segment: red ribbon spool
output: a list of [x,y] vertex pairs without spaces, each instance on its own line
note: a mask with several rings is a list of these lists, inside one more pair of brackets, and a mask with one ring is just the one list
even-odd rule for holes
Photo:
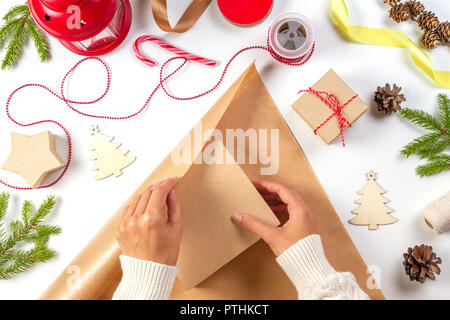
[[230,21],[230,22],[239,26],[251,26],[261,22],[268,16],[272,8],[273,4],[273,0],[217,0],[217,2],[219,9],[225,18]]

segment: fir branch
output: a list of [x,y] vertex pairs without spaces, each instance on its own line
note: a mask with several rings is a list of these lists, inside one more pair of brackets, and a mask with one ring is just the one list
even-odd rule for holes
[[17,61],[22,54],[24,45],[28,35],[32,40],[36,48],[41,61],[41,62],[45,62],[50,59],[49,48],[46,36],[45,35],[36,24],[31,17],[27,4],[12,7],[4,17],[4,25],[0,27],[0,49],[7,39],[11,39],[7,47],[6,53],[1,66],[2,69],[11,68]]
[[440,133],[432,132],[434,133],[429,133],[422,136],[414,139],[413,141],[408,144],[400,151],[402,155],[408,157],[414,154],[416,154],[422,151],[427,149],[431,145],[435,144],[439,139],[441,137]]
[[440,114],[443,126],[444,126],[444,130],[446,129],[447,131],[450,130],[450,100],[447,96],[446,94],[440,93],[438,97],[438,103],[440,111]]
[[13,33],[11,42],[7,45],[7,51],[3,60],[1,68],[3,69],[7,68],[11,68],[17,60],[21,55],[23,51],[23,47],[25,42],[26,36],[26,20],[21,20],[17,25]]
[[3,47],[4,42],[6,41],[17,27],[20,22],[20,20],[14,20],[6,23],[1,27],[0,28],[0,48]]
[[9,204],[10,195],[8,193],[4,192],[0,193],[0,223],[1,221],[5,215]]
[[435,175],[450,169],[450,155],[442,154],[441,155],[435,156],[429,159],[429,161],[427,164],[418,166],[416,169],[416,173],[421,177]]
[[50,58],[48,43],[46,38],[42,31],[39,28],[30,17],[28,20],[28,31],[33,42],[36,48],[40,58],[41,62],[47,62]]
[[401,116],[422,127],[429,130],[436,131],[440,132],[442,127],[442,126],[438,119],[437,119],[431,115],[421,110],[405,108],[404,108],[400,110],[400,112]]
[[408,157],[414,154],[418,155],[423,159],[429,159],[427,163],[416,168],[416,172],[422,177],[437,174],[450,169],[449,164],[449,155],[443,153],[450,145],[450,132],[449,128],[450,120],[450,101],[446,94],[439,94],[438,98],[439,114],[439,119],[421,110],[418,110],[405,108],[400,111],[401,116],[430,131],[422,136],[415,139],[404,147],[400,152],[404,156]]
[[50,213],[56,203],[54,195],[50,195],[41,205],[36,213],[31,220],[30,223],[34,225],[42,222],[45,217]]
[[9,203],[10,196],[7,192],[4,192],[0,193],[0,251],[3,250],[3,244],[5,240],[6,233],[3,226],[3,222],[2,221],[6,213]]
[[450,138],[446,136],[441,136],[442,138],[431,144],[427,145],[421,149],[418,153],[419,154],[421,159],[426,159],[431,157],[442,152],[447,149],[450,145]]
[[8,22],[20,16],[28,15],[29,11],[27,4],[21,4],[23,5],[18,5],[11,8],[10,9],[5,15],[3,18],[4,21]]
[[[47,246],[50,236],[59,234],[62,230],[57,226],[42,224],[44,220],[52,210],[55,204],[55,196],[49,196],[41,205],[34,215],[31,201],[25,201],[22,207],[21,220],[13,220],[9,226],[9,235],[5,240],[5,234],[0,239],[0,279],[9,279],[29,269],[37,262],[43,262],[49,259],[55,255],[55,251]],[[0,225],[8,206],[9,195],[6,193],[0,193]],[[17,248],[22,242],[34,244],[32,248],[27,250]]]

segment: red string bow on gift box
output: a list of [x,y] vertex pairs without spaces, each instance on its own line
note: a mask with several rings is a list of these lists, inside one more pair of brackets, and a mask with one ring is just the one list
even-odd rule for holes
[[336,116],[338,120],[339,124],[339,128],[343,146],[345,147],[345,144],[343,132],[346,126],[351,127],[351,123],[345,118],[341,110],[358,96],[358,93],[353,96],[346,102],[343,105],[336,96],[325,91],[319,91],[315,90],[310,87],[306,90],[300,90],[298,93],[306,92],[314,94],[316,96],[330,108],[334,112],[329,116],[320,124],[314,129],[314,134],[317,135],[317,131],[333,117]]

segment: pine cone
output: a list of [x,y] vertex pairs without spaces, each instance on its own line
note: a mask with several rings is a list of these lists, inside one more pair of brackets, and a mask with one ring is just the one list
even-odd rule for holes
[[422,37],[421,41],[424,47],[431,49],[437,48],[441,44],[440,37],[437,31],[435,30],[427,30],[429,31],[425,31]]
[[398,23],[403,22],[409,19],[411,15],[411,14],[410,10],[408,6],[404,4],[394,4],[389,11],[390,15],[390,16],[394,21]]
[[446,21],[439,24],[436,31],[437,31],[442,40],[447,41],[449,41],[450,35],[450,22]]
[[392,112],[396,112],[401,109],[400,105],[402,101],[406,101],[406,100],[403,94],[399,94],[402,88],[397,86],[395,83],[392,88],[392,90],[390,84],[386,83],[384,87],[378,86],[375,95],[374,100],[377,105],[378,111],[382,112],[383,110],[387,114],[391,114]]
[[418,282],[424,283],[427,277],[432,280],[435,280],[435,274],[440,274],[440,269],[437,265],[442,262],[441,258],[437,257],[433,251],[433,247],[422,244],[421,246],[414,246],[414,248],[409,247],[408,252],[403,254],[404,259],[403,264],[404,265],[406,274],[408,275],[411,281],[415,280]]
[[392,6],[393,5],[397,4],[400,0],[384,0],[384,3],[386,3]]
[[439,20],[434,13],[430,11],[426,11],[420,15],[417,21],[419,26],[422,30],[432,30],[437,28],[439,24]]
[[409,0],[411,1],[407,1],[405,4],[409,7],[411,15],[415,17],[421,14],[425,9],[424,5],[420,2],[415,0]]

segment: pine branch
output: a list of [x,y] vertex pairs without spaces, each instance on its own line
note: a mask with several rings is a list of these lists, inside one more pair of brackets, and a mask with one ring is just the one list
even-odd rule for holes
[[30,35],[30,36],[33,41],[38,53],[41,60],[41,62],[47,62],[50,58],[49,49],[46,37],[36,24],[32,20],[30,17],[28,20],[28,31]]
[[444,127],[444,129],[450,130],[450,100],[447,96],[446,94],[441,93],[438,97],[438,103],[440,111],[441,120]]
[[421,110],[410,109],[406,108],[400,110],[400,114],[405,118],[422,127],[431,131],[415,139],[404,147],[400,152],[404,156],[408,157],[413,154],[417,154],[423,159],[428,159],[428,163],[417,167],[416,172],[422,177],[437,174],[450,169],[450,156],[444,153],[446,149],[450,147],[450,132],[449,128],[450,120],[450,101],[445,94],[439,94],[438,101],[440,120]]
[[434,143],[427,145],[421,149],[418,153],[419,154],[421,159],[426,159],[431,157],[442,152],[447,149],[450,145],[450,137],[445,136],[441,136],[442,138],[443,139],[439,139]]
[[26,36],[26,20],[21,20],[17,25],[12,36],[12,40],[8,45],[6,54],[2,62],[2,69],[11,68],[17,60],[21,55],[23,51],[23,47],[25,42]]
[[6,213],[9,203],[10,196],[8,193],[4,192],[3,192],[1,193],[0,194],[0,221],[2,220]]
[[3,244],[5,240],[6,233],[4,229],[2,221],[6,213],[9,203],[10,196],[7,192],[3,192],[1,193],[0,194],[0,250],[3,250]]
[[45,35],[36,24],[31,17],[27,4],[12,7],[4,17],[4,25],[0,27],[0,49],[7,39],[11,37],[11,39],[7,47],[6,53],[1,65],[2,69],[11,68],[18,60],[22,53],[25,42],[28,36],[30,36],[36,48],[41,61],[41,62],[45,62],[50,59],[49,48],[46,36]]
[[35,225],[42,222],[45,217],[50,213],[56,203],[54,195],[50,195],[41,205],[36,213],[33,217],[30,222],[31,224]]
[[[21,220],[13,220],[9,226],[9,231],[10,235],[5,239],[5,234],[0,239],[0,279],[9,279],[29,269],[37,262],[43,262],[49,259],[55,255],[55,251],[47,246],[50,236],[59,234],[62,230],[57,226],[42,224],[44,220],[52,210],[55,204],[55,196],[49,196],[41,205],[34,215],[31,201],[25,201],[22,207]],[[5,193],[0,193],[0,225],[6,211],[9,195]],[[34,244],[30,250],[16,249],[22,242]]]
[[429,133],[415,139],[404,147],[400,152],[401,152],[401,154],[407,157],[420,152],[427,149],[431,145],[435,144],[439,139],[441,137],[440,133],[432,132],[434,133]]
[[417,174],[422,177],[427,176],[435,175],[450,169],[450,155],[442,154],[441,155],[435,156],[429,159],[429,161],[427,164],[419,166],[416,169]]
[[14,20],[6,23],[1,27],[0,28],[0,48],[3,47],[4,42],[8,39],[13,32],[15,30],[16,30],[20,22],[19,20]]
[[19,16],[23,16],[27,14],[28,14],[29,10],[27,4],[21,4],[23,5],[18,5],[11,8],[10,9],[5,15],[3,18],[4,21],[8,22],[18,17]]
[[442,128],[442,126],[438,119],[437,119],[431,115],[421,110],[405,108],[403,108],[398,112],[402,115],[401,116],[422,127],[429,130],[440,132]]

